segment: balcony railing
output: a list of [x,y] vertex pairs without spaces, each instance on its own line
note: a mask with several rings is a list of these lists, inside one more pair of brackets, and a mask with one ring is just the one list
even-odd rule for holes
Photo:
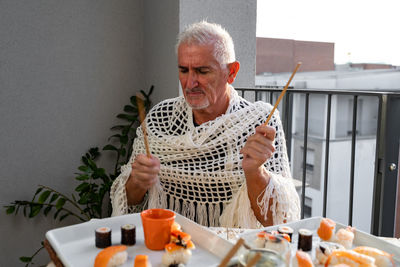
[[[308,142],[321,132],[319,138],[323,144],[321,161],[322,171],[318,178],[323,185],[320,190],[323,196],[322,211],[320,215],[326,217],[327,213],[329,174],[330,147],[334,139],[347,138],[351,146],[349,175],[349,198],[347,210],[348,225],[353,225],[354,220],[354,209],[371,209],[370,233],[381,236],[400,237],[400,193],[398,180],[400,180],[398,168],[399,164],[400,114],[400,92],[379,91],[341,90],[314,90],[289,88],[284,98],[278,108],[279,109],[286,138],[289,158],[292,156],[292,146],[294,138],[302,140],[301,177],[301,197],[302,219],[309,207],[305,205],[309,200],[306,195],[306,187],[310,186],[307,176],[311,163],[307,160]],[[372,207],[354,207],[356,141],[363,138],[363,133],[374,141],[376,149],[373,158],[373,186]],[[243,97],[251,101],[265,101],[274,105],[283,88],[280,87],[261,87],[257,88],[235,88]],[[310,100],[314,96],[324,101],[323,119],[309,119],[316,114],[310,113]],[[374,114],[375,122],[367,113],[360,104],[364,98],[375,98]],[[314,121],[322,121],[325,129],[312,130]],[[349,117],[347,121],[341,117],[344,112],[342,106],[346,106]],[[335,106],[334,115],[332,111],[333,98]],[[290,158],[293,170],[293,158]],[[299,126],[299,118],[303,119]],[[341,195],[345,192],[336,192]],[[343,130],[345,124],[348,128]],[[347,101],[344,105],[342,101]]]

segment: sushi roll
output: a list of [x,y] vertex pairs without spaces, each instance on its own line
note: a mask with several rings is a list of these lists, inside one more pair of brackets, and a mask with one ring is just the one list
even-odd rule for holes
[[290,251],[290,245],[288,241],[280,235],[275,235],[269,234],[267,233],[265,244],[264,248],[274,251],[280,254],[281,255],[283,255]]
[[335,235],[335,242],[336,242],[342,245],[347,249],[351,249],[353,244],[355,228],[348,226],[350,227],[339,229]]
[[311,256],[307,253],[300,250],[298,250],[292,260],[292,267],[313,267],[314,265],[312,261]]
[[332,220],[328,218],[323,218],[320,223],[320,225],[317,231],[318,236],[323,240],[326,241],[334,241],[336,223]]
[[95,230],[95,246],[98,248],[105,248],[111,246],[111,229],[108,227],[100,227]]
[[254,246],[257,248],[263,248],[265,247],[266,239],[266,238],[268,234],[266,231],[262,231],[257,233],[257,237],[254,241]]
[[312,249],[312,233],[310,230],[304,229],[299,229],[298,244],[298,249],[304,251],[311,251]]
[[119,266],[125,263],[127,259],[128,254],[127,256],[126,248],[128,248],[124,245],[119,245],[117,246],[110,246],[100,251],[95,258],[94,267],[114,267]]
[[151,263],[149,262],[148,257],[147,255],[137,255],[134,260],[134,267],[152,267]]
[[292,228],[287,226],[281,226],[278,228],[278,232],[283,235],[285,235],[285,234],[289,236],[290,237],[290,241],[288,242],[291,242],[293,233],[294,232]]
[[132,246],[136,244],[136,229],[135,225],[131,224],[127,224],[122,226],[121,227],[121,244],[129,246]]
[[325,264],[325,263],[332,252],[336,250],[344,250],[345,248],[341,245],[336,243],[328,242],[321,242],[316,246],[315,251],[316,252],[315,254],[316,258],[320,264]]

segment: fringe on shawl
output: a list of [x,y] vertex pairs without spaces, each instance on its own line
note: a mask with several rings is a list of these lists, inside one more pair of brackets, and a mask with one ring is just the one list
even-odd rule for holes
[[[267,219],[270,197],[274,201],[271,206],[274,225],[292,221],[299,220],[300,209],[299,198],[297,197],[297,193],[291,180],[280,175],[270,173],[271,177],[270,181],[266,188],[261,192],[257,199],[257,204],[265,220]],[[253,211],[248,196],[247,187],[245,183],[232,200],[230,204],[225,207],[219,221],[221,227],[244,228],[258,228],[262,227],[261,223],[257,220]]]
[[185,217],[197,222],[202,225],[215,227],[220,226],[221,209],[219,204],[207,204],[199,202],[194,203],[194,201],[179,200],[179,199],[173,196],[169,196],[169,201],[167,195],[163,190],[159,182],[149,190],[148,203],[148,208],[157,208],[170,209],[180,214]]
[[274,225],[292,221],[299,220],[300,208],[299,198],[297,197],[297,193],[294,186],[293,182],[289,179],[273,173],[270,173],[271,177],[270,181],[267,187],[260,194],[257,199],[257,204],[260,209],[261,215],[263,215],[266,220],[269,206],[269,201],[272,197],[273,202],[271,208],[273,219],[273,223]]

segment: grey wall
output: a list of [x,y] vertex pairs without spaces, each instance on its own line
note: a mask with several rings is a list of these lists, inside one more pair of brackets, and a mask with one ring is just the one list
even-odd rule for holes
[[[67,193],[72,191],[77,184],[72,180],[81,156],[91,146],[103,146],[111,133],[108,129],[116,123],[115,115],[121,111],[123,106],[137,90],[144,88],[143,69],[143,2],[138,0],[114,1],[103,0],[91,1],[11,1],[0,1],[0,204],[1,208],[0,217],[0,249],[1,253],[0,266],[21,266],[17,258],[22,255],[30,255],[39,247],[46,230],[64,225],[54,223],[52,218],[28,220],[21,216],[7,216],[1,207],[17,199],[27,200],[31,198],[38,184],[48,185]],[[46,252],[37,262],[44,264],[49,260]],[[77,222],[71,220],[65,223]]]
[[179,86],[177,62],[175,52],[176,37],[179,31],[179,1],[173,0],[144,0],[145,9],[144,22],[145,28],[144,32],[145,48],[144,50],[145,54],[144,66],[146,70],[145,74],[145,82],[147,87],[153,84],[155,87],[155,95],[152,102],[157,103],[167,98],[175,97],[179,95]]
[[186,25],[203,20],[220,24],[231,34],[235,45],[236,58],[241,64],[240,70],[234,84],[237,87],[254,87],[255,83],[255,67],[256,45],[256,11],[257,1],[247,0],[186,0],[180,0],[180,31],[182,31]]

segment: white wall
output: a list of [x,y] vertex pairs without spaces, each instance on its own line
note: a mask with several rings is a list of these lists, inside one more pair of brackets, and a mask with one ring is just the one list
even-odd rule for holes
[[[353,212],[353,226],[363,231],[370,232],[374,172],[375,156],[375,150],[376,144],[375,139],[365,139],[363,140],[357,140],[356,147],[355,174]],[[329,174],[328,181],[328,195],[327,216],[335,220],[344,224],[348,223],[349,203],[350,175],[351,141],[330,142]],[[322,201],[318,203],[322,205]]]

